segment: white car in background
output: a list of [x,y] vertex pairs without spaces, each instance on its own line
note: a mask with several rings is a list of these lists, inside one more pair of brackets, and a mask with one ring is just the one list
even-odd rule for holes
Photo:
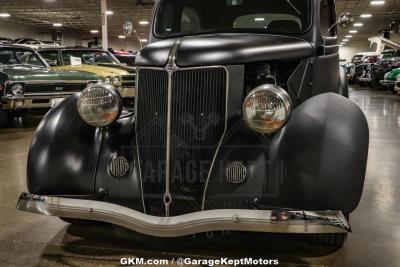
[[400,93],[400,75],[396,77],[396,81],[394,89],[399,95]]
[[50,47],[60,46],[57,42],[51,41],[42,41],[37,39],[27,38],[21,38],[14,40],[13,44],[17,45],[22,46],[28,47],[36,50],[37,49],[41,48]]

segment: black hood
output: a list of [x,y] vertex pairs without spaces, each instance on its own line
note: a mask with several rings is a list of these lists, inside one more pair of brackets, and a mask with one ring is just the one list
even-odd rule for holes
[[[230,65],[254,62],[284,59],[293,59],[310,57],[314,55],[314,49],[310,42],[298,38],[285,36],[253,34],[220,34],[216,35],[207,35],[182,38],[178,47],[175,62],[180,67],[216,65]],[[161,67],[167,64],[168,58],[174,45],[178,39],[170,39],[153,43],[147,46],[140,51],[136,59],[137,66],[154,66]]]

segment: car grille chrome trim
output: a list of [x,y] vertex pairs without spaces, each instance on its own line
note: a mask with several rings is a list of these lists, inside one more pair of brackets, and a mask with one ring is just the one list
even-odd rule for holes
[[191,213],[167,218],[152,216],[115,204],[99,201],[58,197],[44,196],[22,193],[17,204],[17,209],[23,211],[50,216],[101,221],[118,225],[146,235],[161,237],[178,237],[212,231],[221,231],[225,230],[236,231],[282,233],[298,234],[303,233],[309,234],[324,233],[343,233],[352,232],[349,223],[340,211],[312,211],[290,210],[284,211],[280,210],[252,210],[234,209],[210,210]]
[[[167,92],[167,124],[162,126],[166,128],[165,155],[165,166],[169,166],[165,170],[165,190],[162,201],[165,207],[165,215],[169,217],[170,213],[171,198],[173,205],[178,204],[177,199],[185,208],[184,202],[198,202],[197,207],[190,207],[202,210],[204,194],[213,168],[216,157],[226,132],[227,124],[228,93],[229,89],[229,73],[227,68],[223,66],[210,66],[187,68],[168,67],[169,68],[162,68],[140,67],[137,71],[137,75],[138,85],[136,102],[136,113],[138,117],[136,121],[136,132],[140,139],[141,129],[144,125],[137,126],[141,123],[141,112],[140,107],[142,99],[140,95],[142,88],[142,71],[148,71],[163,72],[168,75]],[[181,79],[188,79],[188,76],[193,75],[197,70],[200,76],[202,71],[206,80],[215,91],[222,90],[212,83],[212,76],[207,76],[207,70],[211,73],[223,72],[223,89],[222,93],[223,105],[221,108],[223,110],[221,122],[223,118],[223,128],[220,133],[218,139],[215,143],[215,149],[212,156],[209,159],[210,165],[205,176],[201,190],[197,195],[197,197],[193,197],[189,194],[185,196],[178,193],[178,195],[171,194],[170,187],[172,183],[171,178],[171,166],[174,164],[171,160],[171,153],[173,153],[171,141],[173,137],[171,131],[174,125],[172,114],[175,111],[172,104],[173,99],[175,96],[173,91],[176,91],[175,85]],[[146,194],[146,190],[147,184],[143,184],[143,179],[147,179],[143,172],[142,167],[140,167],[140,174],[142,182],[143,194]],[[137,151],[139,161],[143,160],[140,150],[140,141],[137,137]],[[156,212],[152,212],[146,207],[147,213],[161,215],[160,211]],[[148,206],[145,203],[147,197],[143,196],[144,206]],[[179,77],[180,73],[185,78]],[[191,205],[187,204],[187,209]],[[175,192],[177,187],[174,187]]]

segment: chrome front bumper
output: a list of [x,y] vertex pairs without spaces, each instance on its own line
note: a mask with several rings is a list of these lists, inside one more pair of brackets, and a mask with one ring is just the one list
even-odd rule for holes
[[22,193],[17,204],[17,209],[24,211],[45,215],[107,222],[127,228],[145,235],[161,237],[176,237],[211,231],[221,231],[225,230],[236,231],[280,233],[302,233],[306,234],[327,233],[345,233],[352,230],[341,211],[322,211],[318,212],[304,211],[240,210],[231,209],[202,211],[173,217],[155,217],[121,206],[109,203],[97,201],[34,195],[27,193]]
[[74,94],[72,93],[66,93],[62,94],[57,94],[29,95],[25,95],[21,97],[9,96],[2,96],[2,108],[6,110],[34,109],[51,108],[58,104],[68,97]]
[[395,81],[387,80],[382,80],[381,79],[380,84],[387,87],[391,87],[395,86]]

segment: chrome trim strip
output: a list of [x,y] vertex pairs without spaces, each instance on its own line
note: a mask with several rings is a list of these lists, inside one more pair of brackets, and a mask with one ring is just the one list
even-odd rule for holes
[[161,237],[175,237],[186,236],[203,232],[227,230],[234,231],[259,232],[303,234],[330,233],[346,233],[351,231],[350,226],[341,211],[306,211],[240,210],[231,209],[217,210],[208,210],[172,217],[154,217],[119,205],[98,201],[66,198],[34,195],[27,193],[22,193],[16,206],[18,210],[51,216],[101,221],[119,225],[145,235]]
[[7,82],[11,84],[14,83],[21,83],[29,85],[46,84],[86,84],[90,82],[96,82],[98,81],[90,80],[27,80],[25,81],[9,81]]

